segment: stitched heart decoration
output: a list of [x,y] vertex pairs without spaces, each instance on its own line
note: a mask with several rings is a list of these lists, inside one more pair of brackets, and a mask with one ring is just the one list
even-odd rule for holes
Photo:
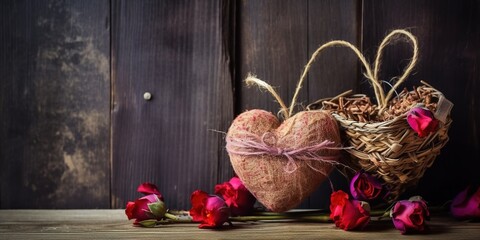
[[316,189],[327,177],[338,158],[339,152],[340,135],[336,121],[329,113],[320,110],[300,112],[288,118],[282,123],[270,112],[256,109],[244,112],[233,121],[226,136],[227,148],[234,171],[243,182],[246,187],[264,206],[273,211],[278,212],[286,211],[297,206]]

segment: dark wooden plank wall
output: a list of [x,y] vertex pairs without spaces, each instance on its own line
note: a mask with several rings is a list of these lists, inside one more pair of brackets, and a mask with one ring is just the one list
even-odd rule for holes
[[[124,207],[127,201],[137,198],[136,187],[144,181],[155,182],[164,195],[167,205],[173,208],[179,207],[186,208],[190,205],[190,193],[197,189],[213,192],[213,188],[221,177],[223,181],[232,175],[230,168],[225,162],[223,134],[214,131],[225,131],[233,117],[233,94],[229,47],[229,21],[230,1],[125,1],[113,1],[112,69],[113,77],[112,145],[113,143],[112,162],[113,175],[112,182],[112,207]],[[152,100],[145,101],[143,96],[146,91],[152,94]]]
[[[291,101],[294,89],[306,62],[319,45],[330,40],[343,39],[359,46],[371,60],[380,40],[393,28],[408,28],[420,39],[421,60],[407,86],[416,85],[422,78],[441,90],[455,103],[450,142],[416,189],[406,194],[420,193],[432,202],[443,202],[469,183],[479,181],[475,177],[480,153],[478,120],[479,84],[478,60],[480,56],[479,2],[475,0],[459,1],[404,1],[356,0],[340,1],[327,0],[203,1],[75,1],[7,1],[1,4],[0,43],[0,168],[0,208],[123,208],[126,202],[140,196],[134,191],[140,182],[149,181],[158,184],[170,208],[189,208],[189,193],[198,188],[211,192],[215,184],[229,179],[233,173],[224,149],[223,135],[211,130],[226,131],[233,117],[246,109],[261,108],[274,112],[278,112],[278,105],[268,93],[245,87],[242,81],[249,71],[272,84],[287,103]],[[370,87],[362,77],[357,59],[348,48],[327,49],[315,63],[301,92],[297,109],[317,99],[332,96],[349,89],[370,94]],[[410,55],[410,47],[404,43],[386,50],[381,76],[388,80],[402,69]],[[325,184],[299,207],[326,207],[330,188]],[[337,188],[345,188],[346,180],[334,173],[332,180]],[[153,95],[148,102],[142,98],[146,91]],[[469,155],[474,157],[466,159],[459,156]]]
[[0,9],[0,77],[0,208],[109,208],[109,181],[110,177],[109,156],[109,94],[110,90],[109,63],[109,0],[71,1],[2,1]]

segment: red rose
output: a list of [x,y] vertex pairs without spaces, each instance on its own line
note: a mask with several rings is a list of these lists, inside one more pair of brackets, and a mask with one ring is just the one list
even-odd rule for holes
[[330,217],[334,222],[336,226],[344,230],[348,230],[361,229],[365,227],[368,223],[370,219],[370,208],[368,203],[355,200],[349,200],[349,195],[341,190],[331,193],[331,199],[330,210],[331,212]]
[[190,211],[190,214],[194,222],[201,222],[198,228],[216,228],[221,226],[229,219],[230,211],[224,200],[217,196],[207,194],[207,193],[200,190],[197,190],[192,193],[191,200],[192,207]]
[[254,204],[256,200],[255,198],[244,185],[242,181],[237,177],[232,177],[229,182],[224,182],[223,184],[219,184],[215,186],[215,193],[221,195],[230,209],[233,216],[246,215],[252,212]]
[[131,219],[135,219],[134,225],[142,225],[141,221],[152,219],[161,220],[165,214],[166,210],[165,209],[164,203],[160,200],[156,194],[151,194],[138,199],[133,202],[128,202],[126,206],[125,212],[129,220]]
[[400,230],[402,234],[410,233],[415,232],[423,232],[426,228],[426,224],[425,220],[428,220],[429,216],[429,212],[426,203],[419,197],[415,197],[408,200],[402,200],[397,202],[394,206],[390,213],[391,217],[396,229]]
[[350,191],[354,199],[363,201],[367,200],[371,200],[377,198],[382,191],[382,186],[377,179],[370,175],[362,171],[358,171],[352,179],[350,183]]
[[451,214],[455,217],[459,219],[480,219],[480,187],[475,188],[473,187],[467,187],[464,191],[460,192],[453,200],[451,207]]
[[159,191],[156,185],[146,182],[139,185],[137,189],[138,192],[147,195],[136,200],[133,202],[129,201],[126,206],[125,212],[129,220],[132,219],[136,219],[134,225],[151,226],[152,222],[146,223],[141,221],[152,219],[161,220],[164,216],[166,211],[165,209],[165,205],[163,201],[163,197]]
[[407,117],[407,121],[412,129],[416,131],[419,137],[424,137],[428,135],[429,133],[434,132],[437,128],[438,124],[438,120],[434,118],[433,113],[428,109],[420,107],[414,107],[408,112]]

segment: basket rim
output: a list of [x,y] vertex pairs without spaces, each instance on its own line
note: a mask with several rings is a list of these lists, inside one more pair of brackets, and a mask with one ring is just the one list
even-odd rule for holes
[[[330,110],[328,110],[337,120],[345,124],[349,125],[353,125],[361,127],[372,128],[377,128],[382,126],[389,125],[395,122],[399,121],[403,121],[407,118],[408,112],[408,111],[394,118],[385,121],[371,122],[362,122],[347,118],[343,117],[342,115],[338,114],[338,111]],[[418,87],[423,87],[428,88],[433,90],[432,95],[436,95],[438,99],[442,96],[443,97],[448,100],[443,93],[429,85],[423,85]],[[449,112],[447,120],[441,125],[448,125],[452,121],[450,115],[451,115]],[[352,94],[348,96],[368,96],[365,94]],[[326,98],[319,100],[321,102],[325,100],[329,100],[334,98]]]
[[388,125],[394,122],[401,120],[405,120],[407,116],[407,113],[405,113],[392,119],[384,121],[378,122],[369,122],[371,123],[366,122],[362,122],[345,118],[336,112],[332,112],[331,114],[339,121],[348,123],[349,125],[353,124],[357,126],[367,127],[378,128],[379,126]]

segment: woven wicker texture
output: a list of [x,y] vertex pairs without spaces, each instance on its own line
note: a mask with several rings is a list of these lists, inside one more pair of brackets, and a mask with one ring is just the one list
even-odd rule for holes
[[[383,180],[385,186],[390,192],[388,199],[392,201],[396,200],[400,194],[410,187],[416,185],[423,176],[427,168],[431,166],[443,147],[448,141],[448,130],[452,121],[449,115],[443,124],[441,121],[437,130],[425,137],[421,138],[418,135],[409,125],[406,119],[407,113],[387,121],[368,123],[348,119],[337,113],[331,114],[337,119],[342,129],[342,133],[352,148],[347,150],[352,158],[352,165],[358,167],[375,176]],[[424,86],[422,88],[428,88],[433,91],[434,100],[438,100],[442,94],[435,89]]]

